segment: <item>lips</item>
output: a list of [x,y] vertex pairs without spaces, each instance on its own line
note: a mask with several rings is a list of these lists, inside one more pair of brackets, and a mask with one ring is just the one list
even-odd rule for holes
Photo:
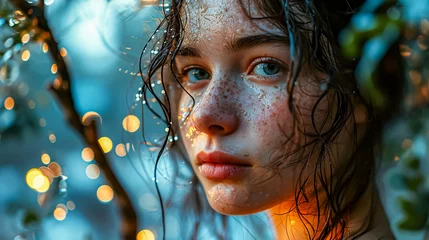
[[210,180],[218,180],[233,179],[237,179],[243,176],[247,170],[251,169],[251,165],[244,160],[224,152],[218,151],[207,153],[202,151],[197,154],[196,161],[199,166],[198,168],[204,177]]

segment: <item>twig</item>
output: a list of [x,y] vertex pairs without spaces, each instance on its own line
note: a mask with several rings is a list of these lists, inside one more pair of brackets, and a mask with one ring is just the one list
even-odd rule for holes
[[83,124],[80,117],[75,108],[74,101],[71,91],[71,81],[67,66],[60,53],[58,45],[52,33],[44,14],[44,7],[39,4],[38,6],[30,4],[24,0],[9,0],[15,7],[19,9],[33,21],[34,26],[44,31],[45,37],[45,42],[47,43],[51,55],[58,68],[58,77],[61,84],[52,84],[49,88],[61,105],[68,123],[78,132],[87,144],[94,152],[94,158],[116,195],[115,200],[122,216],[122,220],[121,233],[124,240],[135,240],[137,233],[137,218],[135,210],[129,197],[125,190],[119,182],[112,169],[107,158],[98,142],[97,128],[94,120],[87,124]]

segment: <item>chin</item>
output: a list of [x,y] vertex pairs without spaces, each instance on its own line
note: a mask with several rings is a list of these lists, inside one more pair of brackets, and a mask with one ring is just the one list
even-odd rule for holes
[[219,183],[206,190],[207,199],[211,207],[216,211],[221,214],[226,215],[245,215],[257,213],[266,210],[270,208],[270,204],[267,203],[268,198],[262,199],[251,191],[242,190],[239,186],[227,184]]

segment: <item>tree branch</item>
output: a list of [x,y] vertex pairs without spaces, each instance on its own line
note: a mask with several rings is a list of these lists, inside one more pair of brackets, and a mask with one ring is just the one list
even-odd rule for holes
[[30,4],[24,0],[9,0],[13,5],[33,20],[34,26],[44,31],[45,37],[45,41],[49,47],[49,51],[58,68],[58,79],[60,84],[51,84],[49,88],[62,107],[66,119],[73,129],[83,138],[86,143],[94,152],[94,158],[104,174],[105,177],[112,188],[116,195],[115,200],[122,217],[121,233],[124,240],[135,240],[137,233],[137,218],[135,210],[129,197],[125,190],[121,185],[111,167],[107,158],[98,142],[98,136],[95,121],[92,121],[88,124],[83,124],[79,115],[76,110],[71,90],[72,84],[66,63],[62,57],[57,43],[52,33],[44,14],[44,7],[39,4],[37,6]]

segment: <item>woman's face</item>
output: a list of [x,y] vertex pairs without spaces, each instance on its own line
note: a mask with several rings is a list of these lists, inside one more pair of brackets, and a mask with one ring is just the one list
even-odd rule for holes
[[[217,211],[224,214],[238,215],[258,212],[272,207],[284,201],[293,200],[296,186],[302,167],[302,163],[294,167],[284,167],[300,159],[303,152],[290,154],[305,143],[301,132],[297,130],[297,125],[309,132],[314,131],[311,119],[311,111],[322,92],[321,83],[325,74],[304,68],[298,79],[298,84],[294,91],[294,104],[298,110],[296,122],[288,106],[289,96],[287,89],[287,82],[290,66],[289,45],[284,33],[265,20],[250,20],[244,11],[249,9],[253,17],[260,16],[252,5],[229,0],[203,0],[187,2],[186,13],[188,20],[185,39],[175,62],[178,71],[186,89],[195,100],[195,106],[191,112],[192,100],[182,89],[179,104],[179,121],[182,125],[180,132],[193,169],[204,187],[210,205]],[[324,99],[315,112],[316,126],[326,121],[328,101]],[[303,174],[310,173],[314,168],[314,162],[310,160]]]

